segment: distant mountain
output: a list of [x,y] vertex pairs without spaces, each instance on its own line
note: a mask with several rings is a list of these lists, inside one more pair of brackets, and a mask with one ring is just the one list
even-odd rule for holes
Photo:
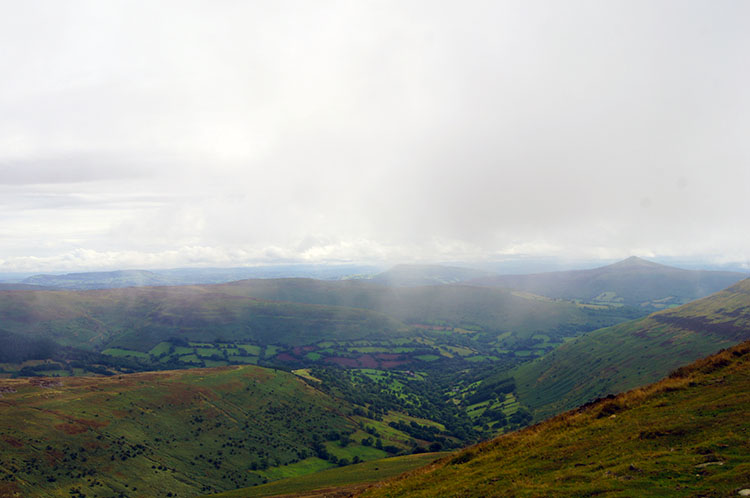
[[745,273],[717,271],[687,270],[654,263],[637,257],[632,257],[620,262],[594,269],[552,272],[524,275],[505,275],[484,277],[471,280],[469,284],[520,290],[548,297],[582,301],[592,303],[621,304],[660,309],[682,304],[712,294],[749,276]]
[[56,274],[33,275],[24,279],[19,283],[0,284],[0,290],[32,289],[50,288],[77,290],[105,289],[112,288],[154,286],[194,285],[223,283],[251,278],[315,278],[327,280],[336,280],[354,278],[365,278],[379,271],[379,267],[362,265],[270,265],[262,266],[227,268],[185,268],[158,270],[127,270],[73,273],[60,275]]
[[61,275],[37,275],[24,279],[22,283],[26,284],[51,288],[78,289],[82,290],[93,289],[144,286],[172,285],[176,283],[173,279],[145,270],[117,270],[119,271],[73,273]]
[[591,332],[566,343],[545,356],[519,367],[514,375],[518,389],[517,394],[521,402],[532,409],[537,420],[547,417],[608,394],[620,392],[659,379],[672,370],[706,355],[750,338],[750,279],[746,279],[721,292],[676,308],[655,313],[644,318]]
[[574,497],[591,496],[636,496],[640,497],[693,496],[747,496],[738,491],[750,488],[750,453],[747,449],[748,418],[750,414],[750,343],[746,343],[678,370],[662,381],[564,414],[538,425],[462,450],[426,467],[374,486],[358,496],[397,498],[536,496]]
[[431,265],[404,265],[398,265],[386,271],[373,276],[370,280],[379,284],[393,286],[414,286],[435,285],[457,283],[465,282],[469,280],[491,276],[493,274],[485,271],[467,268],[451,266]]

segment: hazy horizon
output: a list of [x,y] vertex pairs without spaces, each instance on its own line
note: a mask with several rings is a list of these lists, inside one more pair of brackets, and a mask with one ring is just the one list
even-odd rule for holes
[[252,2],[31,1],[2,3],[0,64],[6,76],[0,83],[0,272],[63,272],[137,268],[222,267],[284,263],[371,264],[540,260],[609,262],[635,255],[659,261],[701,261],[747,268],[750,261],[750,232],[744,229],[750,208],[750,89],[748,2],[732,1],[409,2]]
[[[145,271],[164,276],[173,275],[189,279],[188,275],[213,275],[217,282],[239,280],[249,278],[310,278],[326,280],[336,280],[344,278],[371,278],[381,273],[400,266],[421,267],[428,269],[432,266],[439,267],[472,269],[484,271],[488,274],[507,275],[536,274],[550,272],[593,269],[621,262],[629,258],[619,259],[559,259],[547,257],[526,257],[520,256],[491,261],[438,261],[426,263],[402,262],[390,262],[308,263],[296,261],[276,261],[257,264],[221,267],[207,264],[177,267],[166,267],[162,266],[144,267],[79,268],[74,270],[52,269],[29,271],[0,271],[0,283],[20,283],[30,277],[44,275],[64,275],[106,273],[121,271]],[[641,259],[675,268],[694,270],[737,272],[750,274],[750,266],[745,263],[730,262],[714,263],[707,260],[657,257]]]

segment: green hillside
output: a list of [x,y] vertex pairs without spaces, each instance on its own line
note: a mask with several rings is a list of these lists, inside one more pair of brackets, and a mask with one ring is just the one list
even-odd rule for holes
[[403,324],[374,311],[293,303],[265,302],[249,297],[228,294],[209,286],[180,286],[81,291],[0,291],[0,322],[6,330],[28,336],[47,337],[62,345],[94,350],[101,350],[108,347],[124,347],[145,352],[170,337],[178,336],[185,340],[251,340],[263,343],[308,344],[324,339],[344,338],[354,340],[372,335],[397,333],[405,328]]
[[623,261],[603,267],[585,270],[562,271],[525,275],[507,275],[486,277],[472,280],[471,284],[520,290],[550,297],[596,303],[619,304],[644,307],[652,310],[668,308],[701,298],[725,288],[748,276],[742,273],[721,271],[687,270],[659,264],[635,257],[631,257]]
[[[250,366],[211,369],[198,369],[99,377],[0,379],[0,497],[23,496],[143,496],[190,496],[261,484],[267,481],[309,473],[341,465],[386,457],[391,452],[412,451],[414,442],[410,435],[387,426],[387,420],[417,420],[393,411],[380,421],[366,418],[366,409],[323,393],[291,373]],[[373,443],[372,433],[378,433],[378,444]]]
[[518,397],[522,403],[533,410],[537,421],[607,394],[620,392],[661,378],[671,370],[703,356],[750,338],[750,278],[711,296],[673,309],[655,313],[645,318],[592,332],[566,343],[544,357],[520,366],[513,374],[516,380]]
[[377,485],[361,494],[366,497],[463,497],[550,496],[569,497],[596,496],[631,497],[738,496],[738,491],[750,488],[750,341],[677,371],[663,381],[569,412],[543,423],[464,450],[400,478]]

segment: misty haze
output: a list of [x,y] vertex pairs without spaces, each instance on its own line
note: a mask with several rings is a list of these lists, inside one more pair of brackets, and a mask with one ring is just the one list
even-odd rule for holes
[[750,64],[750,4],[738,1],[450,1],[268,2],[0,1],[0,312],[0,497],[383,496],[750,496],[750,231]]

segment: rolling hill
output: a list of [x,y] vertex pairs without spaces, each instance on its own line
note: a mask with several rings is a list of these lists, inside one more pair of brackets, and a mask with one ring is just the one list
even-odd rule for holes
[[596,495],[654,497],[711,496],[736,496],[741,489],[750,489],[750,445],[748,435],[750,415],[750,341],[678,370],[660,382],[574,410],[537,425],[464,450],[402,477],[373,486],[358,497],[475,497],[542,496],[578,497]]
[[686,303],[721,290],[747,277],[746,273],[719,271],[687,270],[659,264],[636,257],[632,257],[620,262],[595,269],[552,272],[524,275],[512,275],[492,276],[471,280],[469,284],[521,290],[549,297],[597,303],[618,303],[633,306],[641,306],[653,309],[661,309]]
[[596,324],[621,322],[641,315],[637,310],[600,307],[582,307],[569,302],[558,301],[502,289],[490,289],[460,284],[394,287],[384,286],[361,280],[330,282],[308,279],[242,280],[216,287],[224,292],[260,299],[367,309],[385,314],[406,324],[460,327],[483,331],[492,339],[503,333],[510,332],[520,337],[529,337],[534,334],[552,332],[571,335],[596,328]]
[[145,352],[160,342],[174,336],[189,340],[252,340],[263,343],[304,344],[342,336],[352,340],[375,334],[397,334],[404,331],[404,325],[384,315],[368,310],[291,303],[271,302],[219,292],[211,286],[180,286],[113,289],[89,291],[0,291],[0,320],[7,331],[31,337],[47,337],[62,345],[99,351],[108,347],[126,347]]
[[535,419],[539,420],[608,394],[620,392],[661,378],[671,370],[711,353],[750,338],[750,279],[746,279],[718,293],[680,307],[655,313],[645,318],[594,331],[566,343],[544,357],[520,366],[514,373],[518,389],[517,394],[521,402],[532,409]]
[[358,265],[297,265],[278,265],[226,268],[184,268],[153,270],[127,270],[84,272],[61,274],[41,274],[29,276],[21,279],[14,280],[15,286],[11,283],[0,283],[0,289],[4,284],[10,288],[23,288],[18,285],[28,285],[29,289],[40,286],[52,289],[83,290],[115,288],[139,286],[196,285],[222,283],[251,278],[283,278],[300,277],[336,280],[340,279],[366,277],[376,273],[379,267]]
[[139,286],[172,285],[179,283],[166,276],[145,270],[118,270],[106,272],[86,272],[55,275],[42,274],[29,277],[23,280],[23,284],[41,286],[49,288],[74,289],[82,290]]
[[[0,379],[0,497],[37,496],[139,497],[168,496],[185,497],[261,484],[267,481],[389,456],[388,451],[411,451],[414,438],[387,425],[389,421],[416,421],[393,411],[380,421],[365,418],[363,408],[324,393],[291,373],[249,366],[183,370],[100,377]],[[374,444],[373,432],[379,434],[378,444]]]
[[111,348],[122,348],[146,353],[162,342],[172,340],[214,342],[250,342],[261,345],[280,344],[292,347],[308,345],[327,340],[354,341],[371,337],[392,338],[413,335],[419,328],[449,330],[459,327],[490,344],[503,334],[514,336],[510,340],[529,341],[535,333],[555,340],[622,321],[639,315],[626,308],[588,307],[495,289],[456,285],[416,287],[386,287],[363,281],[324,281],[308,279],[257,279],[217,285],[125,288],[82,291],[0,291],[0,322],[6,331],[30,338],[48,338],[61,345],[98,352]]

